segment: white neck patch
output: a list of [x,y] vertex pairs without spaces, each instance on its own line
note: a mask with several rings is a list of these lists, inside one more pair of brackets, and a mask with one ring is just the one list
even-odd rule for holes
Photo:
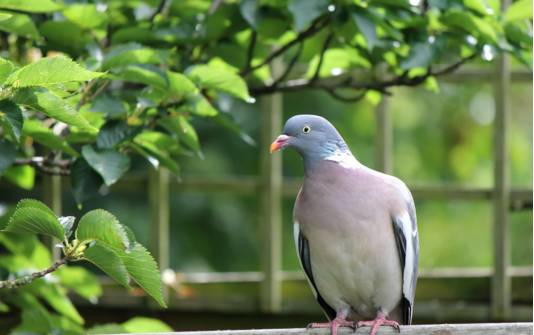
[[331,155],[326,157],[325,160],[332,161],[337,163],[343,167],[349,169],[353,169],[357,168],[360,164],[350,152],[345,152],[340,150],[336,150]]

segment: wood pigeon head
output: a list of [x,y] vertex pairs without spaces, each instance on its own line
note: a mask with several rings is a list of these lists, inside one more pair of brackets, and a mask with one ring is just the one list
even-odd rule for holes
[[321,116],[313,115],[296,115],[287,120],[284,127],[283,132],[270,146],[271,153],[286,148],[293,148],[301,155],[304,160],[305,164],[327,159],[333,156],[343,154],[351,153],[345,142],[334,126],[327,120]]

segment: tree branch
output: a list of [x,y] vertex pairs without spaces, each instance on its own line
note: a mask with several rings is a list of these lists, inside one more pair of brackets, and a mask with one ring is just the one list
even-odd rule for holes
[[344,88],[358,90],[374,90],[382,92],[387,92],[387,88],[397,86],[416,86],[422,83],[430,76],[441,76],[453,72],[462,65],[479,55],[475,53],[443,68],[439,70],[433,70],[430,67],[425,74],[409,78],[407,71],[400,75],[388,80],[380,81],[356,82],[351,77],[338,80],[337,76],[314,81],[306,79],[300,79],[290,80],[280,84],[275,87],[268,85],[261,87],[252,87],[250,91],[252,95],[259,95],[270,94],[276,92],[288,92],[299,91],[305,89],[321,89],[327,91],[335,90]]
[[329,20],[328,18],[322,17],[317,19],[305,30],[299,33],[295,38],[271,53],[270,55],[265,58],[262,62],[256,65],[251,66],[247,69],[243,69],[240,73],[241,76],[246,76],[257,69],[262,67],[270,63],[274,59],[281,55],[294,45],[303,41],[307,38],[312,36],[326,26],[326,24]]
[[70,175],[70,166],[73,162],[70,160],[64,160],[56,161],[37,156],[38,157],[26,158],[20,158],[15,160],[14,165],[29,165],[34,167],[38,170],[46,174],[53,175],[60,175],[65,176]]
[[167,0],[160,0],[160,1],[157,8],[156,9],[151,15],[149,18],[149,20],[151,23],[152,26],[157,15],[161,13],[165,10],[166,10],[167,4]]
[[320,55],[318,64],[314,74],[310,80],[311,83],[315,82],[319,77],[320,72],[324,59],[325,54],[332,39],[334,35],[331,31],[325,40]]
[[357,94],[357,95],[349,97],[337,93],[335,89],[327,89],[326,92],[328,93],[334,98],[341,101],[349,103],[356,102],[360,100],[364,97],[368,90],[364,90]]
[[290,61],[287,66],[285,70],[278,79],[277,79],[270,85],[272,86],[276,86],[284,80],[285,80],[295,65],[298,59],[302,52],[303,47],[303,43],[302,42],[298,44],[298,48],[295,54]]
[[67,262],[67,258],[65,257],[55,262],[48,268],[44,270],[37,272],[15,279],[11,279],[0,281],[0,289],[5,288],[12,289],[27,285],[34,281],[36,279],[43,277],[48,274],[56,270]]

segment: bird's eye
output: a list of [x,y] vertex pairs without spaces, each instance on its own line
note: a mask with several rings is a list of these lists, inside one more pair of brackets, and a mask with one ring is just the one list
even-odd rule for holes
[[303,127],[302,132],[306,134],[310,132],[311,131],[311,127],[306,125],[306,126]]

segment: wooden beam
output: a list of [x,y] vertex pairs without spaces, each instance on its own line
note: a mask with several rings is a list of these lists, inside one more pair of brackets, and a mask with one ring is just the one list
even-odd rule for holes
[[[442,335],[500,335],[504,334],[511,335],[525,335],[532,334],[532,323],[487,323],[485,324],[445,324],[423,325],[401,326],[400,334],[407,335],[427,335],[431,334]],[[293,329],[263,329],[241,330],[227,330],[205,331],[182,332],[158,333],[162,335],[259,335],[330,335],[330,329],[316,329],[297,328]],[[342,327],[337,334],[344,335],[367,335],[369,332],[369,327],[363,327],[359,328],[355,331],[347,327]],[[378,332],[377,335],[395,334],[399,334],[399,332],[390,327],[381,327]]]
[[[495,319],[504,319],[509,315],[511,303],[511,280],[506,271],[510,263],[510,243],[509,220],[510,194],[508,151],[509,109],[508,97],[510,88],[510,63],[508,55],[502,54],[497,62],[496,80],[494,85],[496,102],[496,109],[493,136],[494,164],[494,183],[493,206],[494,217],[493,234],[493,254],[494,274],[492,284],[492,314]],[[510,0],[501,0],[503,11],[508,5]]]
[[[262,256],[261,267],[264,277],[261,287],[260,301],[262,310],[271,313],[278,312],[281,307],[281,284],[278,277],[281,269],[282,257],[282,239],[281,235],[282,227],[282,158],[281,154],[270,155],[269,150],[270,143],[280,134],[283,114],[282,95],[278,93],[261,98],[260,122],[261,126],[260,151],[260,182],[259,186],[260,196],[260,211],[262,238]],[[280,69],[279,59],[273,63],[272,73],[276,76]]]
[[[166,168],[160,167],[157,169],[149,168],[148,188],[150,219],[150,240],[149,249],[156,260],[162,272],[170,267],[170,218],[169,195],[169,172]],[[163,292],[164,301],[168,301],[169,289],[164,285]]]

